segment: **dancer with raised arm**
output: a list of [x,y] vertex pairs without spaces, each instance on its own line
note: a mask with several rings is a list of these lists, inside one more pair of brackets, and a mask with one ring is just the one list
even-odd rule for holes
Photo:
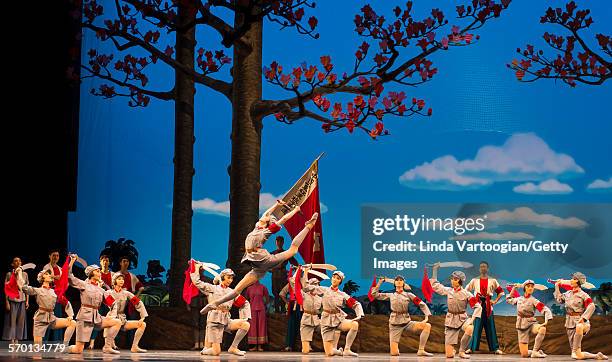
[[248,263],[252,268],[235,287],[232,292],[228,293],[223,297],[206,305],[200,312],[205,314],[219,305],[237,297],[245,288],[264,277],[267,272],[280,265],[292,257],[297,254],[299,247],[309,232],[314,226],[318,217],[318,213],[314,213],[311,218],[306,222],[304,227],[300,232],[293,240],[288,250],[273,255],[268,252],[263,246],[266,240],[273,234],[279,231],[284,223],[301,209],[297,206],[278,220],[272,215],[276,208],[285,205],[285,202],[278,200],[271,208],[264,212],[252,231],[247,236],[245,242],[245,253],[242,259],[242,263]]
[[303,311],[300,323],[300,334],[302,345],[302,353],[309,354],[311,350],[311,344],[315,330],[316,328],[320,329],[320,316],[322,305],[322,297],[314,292],[317,287],[319,287],[319,280],[316,278],[312,278],[308,279],[304,278],[300,280],[303,289],[300,292],[302,296],[303,305],[302,303]]
[[[104,284],[101,280],[101,269],[96,265],[90,265],[85,268],[85,272],[87,280],[81,280],[75,277],[72,272],[73,263],[77,260],[77,255],[73,254],[70,258],[68,281],[70,286],[74,287],[80,291],[81,306],[77,315],[76,345],[70,346],[69,353],[82,353],[84,348],[85,344],[89,342],[92,331],[96,328],[99,329],[108,328],[105,338],[105,344],[103,348],[103,353],[119,354],[120,352],[112,348],[114,339],[121,327],[121,320],[117,318],[107,317],[103,317],[98,311],[101,305],[110,294],[100,286]],[[107,304],[110,304],[111,311],[115,305],[107,299]]]
[[[112,274],[112,282],[113,288],[110,292],[110,295],[113,299],[115,306],[107,315],[107,317],[114,318],[118,318],[121,322],[121,330],[126,331],[136,329],[131,348],[131,353],[145,353],[147,350],[140,348],[139,343],[144,333],[146,326],[145,318],[148,316],[146,309],[142,301],[135,295],[124,288],[125,281],[124,276],[120,271]],[[140,315],[140,320],[127,320],[126,310],[127,308],[127,303],[130,303]]]
[[[228,352],[239,356],[244,356],[246,352],[239,350],[238,345],[247,334],[251,324],[247,321],[251,318],[250,304],[241,294],[237,296],[217,305],[214,309],[208,312],[205,339],[205,346],[201,353],[203,355],[211,355],[218,356],[221,352],[221,345],[224,332],[231,332],[236,331],[236,334]],[[200,276],[201,263],[195,263],[195,269],[190,275],[191,280],[194,285],[212,301],[220,299],[229,294],[232,294],[233,290],[229,287],[233,281],[235,274],[231,269],[224,269],[214,280],[215,285],[201,281]],[[234,305],[240,309],[240,319],[231,319],[230,310]]]
[[571,289],[564,293],[559,290],[561,281],[556,281],[554,295],[557,302],[565,304],[566,312],[566,318],[565,325],[571,349],[571,357],[574,359],[591,359],[608,360],[607,356],[600,352],[596,354],[590,353],[582,350],[582,339],[589,331],[591,326],[589,320],[595,311],[595,305],[589,295],[581,289],[581,285],[586,284],[586,276],[580,272],[576,272],[572,274],[569,287]]
[[[431,313],[427,305],[419,298],[411,292],[406,291],[411,289],[405,282],[404,276],[397,275],[393,281],[395,292],[391,293],[382,293],[379,291],[382,284],[386,278],[382,276],[371,291],[371,295],[378,300],[389,300],[391,309],[389,320],[389,330],[390,352],[391,356],[400,356],[399,343],[403,331],[407,330],[413,333],[420,333],[419,346],[416,356],[422,356],[429,357],[434,355],[424,350],[431,330],[431,324],[427,322]],[[419,322],[411,320],[408,309],[410,301],[418,306],[425,316],[423,320]]]
[[[356,337],[359,325],[357,321],[364,316],[362,305],[358,301],[339,289],[339,287],[345,276],[341,271],[335,270],[332,275],[330,287],[310,285],[304,286],[304,291],[322,296],[321,332],[326,356],[330,356],[339,355],[357,357],[359,355],[352,351],[351,347]],[[352,319],[346,319],[347,315],[341,308],[345,305],[354,310],[356,314],[356,318]],[[347,333],[344,350],[336,348],[342,331]],[[303,278],[308,279],[308,269],[305,269]]]
[[[76,321],[73,320],[74,315],[72,307],[69,301],[64,297],[59,301],[55,292],[51,285],[53,281],[53,269],[44,269],[38,273],[37,280],[41,286],[37,288],[29,286],[25,283],[24,273],[19,267],[18,272],[18,287],[27,295],[34,296],[39,307],[34,316],[33,331],[34,343],[40,346],[42,345],[42,340],[48,328],[54,329],[61,329],[66,328],[63,341],[64,345],[68,346],[76,327]],[[65,306],[65,310],[68,318],[56,318],[54,311],[57,302]]]
[[[535,288],[535,282],[529,279],[520,284],[515,284],[506,299],[508,303],[517,306],[517,314],[516,327],[518,334],[519,351],[522,357],[543,358],[547,356],[540,348],[546,333],[546,326],[549,320],[553,318],[551,310],[537,299],[532,296]],[[545,318],[544,323],[540,324],[536,321],[535,314],[536,310],[543,314]],[[531,333],[536,335],[533,350],[529,351],[528,346]],[[517,296],[517,287],[522,287],[524,290],[524,296]]]
[[[451,282],[451,287],[446,287],[439,282],[437,277],[440,263],[433,264],[432,278],[430,280],[434,292],[440,295],[447,296],[447,305],[448,311],[445,318],[445,353],[447,358],[454,358],[455,354],[454,345],[459,344],[459,358],[470,359],[469,355],[465,353],[473,333],[473,322],[475,318],[480,318],[482,311],[482,307],[477,298],[463,287],[467,276],[461,271],[453,271],[449,278]],[[467,310],[468,303],[473,310],[472,317],[468,319]],[[459,343],[459,336],[462,329],[464,333]]]

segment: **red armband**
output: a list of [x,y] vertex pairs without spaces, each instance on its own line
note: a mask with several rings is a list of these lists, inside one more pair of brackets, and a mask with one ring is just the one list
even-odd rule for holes
[[475,306],[479,301],[476,297],[473,297],[469,298],[469,303],[471,308],[474,308]]
[[357,302],[354,298],[350,297],[351,298],[347,299],[346,304],[349,308],[353,308],[354,306]]
[[412,300],[414,304],[418,306],[422,301],[421,299],[415,296],[416,297],[412,299],[414,300]]
[[110,295],[109,295],[105,298],[104,302],[106,305],[110,307],[115,301],[115,299]]
[[503,288],[502,290],[501,286],[498,286],[495,291],[498,295],[499,294],[503,293]]
[[535,307],[539,312],[543,312],[542,311],[545,306],[542,302],[538,302]]
[[240,308],[243,307],[246,302],[246,298],[244,296],[240,295],[234,300],[233,306]]
[[593,302],[591,298],[590,297],[584,300],[584,307],[586,308]]
[[270,223],[267,228],[271,233],[275,233],[281,230],[281,226],[280,226],[275,223]]
[[135,296],[130,299],[130,303],[134,306],[136,306],[142,301],[136,296]]

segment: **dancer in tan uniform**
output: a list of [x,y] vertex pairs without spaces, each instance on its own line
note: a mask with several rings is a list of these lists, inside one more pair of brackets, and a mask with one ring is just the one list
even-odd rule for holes
[[[109,292],[115,305],[115,306],[107,315],[107,317],[120,319],[122,327],[121,330],[127,331],[128,330],[136,329],[132,343],[131,352],[136,353],[143,353],[148,351],[139,347],[139,343],[144,333],[146,326],[145,318],[148,316],[146,309],[142,301],[135,295],[124,288],[124,274],[117,272],[112,275],[112,281],[113,289]],[[140,316],[140,320],[127,320],[126,310],[127,303],[131,303]]]
[[[250,303],[241,295],[238,296],[219,304],[216,308],[208,312],[205,339],[205,347],[201,352],[202,355],[220,355],[223,333],[236,331],[236,334],[228,352],[239,356],[244,356],[246,352],[239,350],[238,346],[242,339],[247,335],[250,325],[248,321],[251,317]],[[215,285],[201,281],[200,276],[200,271],[202,264],[196,263],[195,271],[189,275],[193,283],[211,301],[217,300],[229,294],[233,291],[229,286],[233,282],[234,272],[230,269],[224,269],[214,281]],[[230,310],[234,306],[240,308],[240,319],[231,319]]]
[[26,285],[23,275],[23,271],[19,267],[18,272],[18,286],[27,295],[34,296],[39,307],[34,316],[33,335],[35,344],[42,345],[42,340],[48,328],[57,329],[67,328],[64,334],[64,345],[68,346],[76,327],[76,321],[73,320],[74,314],[72,307],[69,301],[65,297],[59,302],[65,306],[65,311],[68,317],[66,318],[57,318],[54,313],[55,306],[58,302],[58,298],[54,290],[51,286],[53,279],[53,269],[45,269],[38,273],[37,280],[42,286],[37,288]]
[[[522,285],[525,292],[523,296],[514,297],[516,291],[517,285],[515,284],[506,299],[508,303],[512,304],[517,306],[517,316],[516,327],[518,334],[519,349],[522,357],[543,358],[547,356],[540,348],[546,333],[546,326],[549,320],[553,318],[551,310],[537,299],[533,297],[535,282],[532,280],[526,280]],[[536,310],[543,314],[545,318],[544,323],[540,324],[536,321],[535,314]],[[536,335],[533,350],[529,352],[528,345],[531,333]]]
[[276,208],[287,204],[279,200],[277,203],[265,212],[256,224],[254,229],[248,234],[245,240],[245,253],[242,259],[242,263],[250,264],[251,269],[236,286],[232,292],[227,294],[220,299],[210,303],[201,310],[201,314],[205,314],[219,305],[235,298],[246,288],[250,285],[264,277],[267,272],[284,263],[295,255],[298,251],[299,247],[317,221],[318,213],[314,213],[311,218],[306,222],[304,227],[293,240],[288,250],[273,255],[268,252],[263,246],[266,240],[273,234],[279,231],[284,223],[301,209],[297,206],[278,220],[272,215]]
[[[405,282],[404,277],[397,275],[394,280],[395,293],[383,293],[379,292],[380,287],[386,278],[380,278],[376,286],[372,289],[371,293],[374,298],[380,300],[390,300],[391,313],[389,319],[390,354],[393,356],[399,356],[399,342],[403,331],[407,330],[413,333],[420,333],[419,346],[416,356],[422,356],[429,357],[434,355],[425,351],[425,346],[429,337],[431,326],[428,322],[428,318],[431,314],[427,305],[419,298],[411,292],[406,291],[411,289]],[[411,320],[408,310],[410,301],[418,306],[425,316],[423,320],[419,322]]]
[[[458,344],[459,340],[460,330],[464,332],[459,344],[459,358],[470,359],[470,357],[466,352],[473,333],[473,322],[475,318],[480,318],[482,311],[482,307],[477,298],[463,287],[466,277],[462,271],[455,271],[450,274],[451,287],[446,287],[437,280],[439,265],[437,262],[433,267],[432,277],[430,280],[433,290],[438,294],[447,296],[447,305],[448,311],[445,318],[445,353],[447,358],[454,358],[455,354],[454,345]],[[467,311],[468,303],[473,310],[472,318],[468,318]]]
[[566,312],[566,320],[565,325],[571,349],[571,357],[575,359],[591,359],[608,360],[607,356],[600,352],[594,354],[581,350],[581,343],[584,335],[588,333],[590,329],[590,324],[589,320],[595,311],[595,306],[589,295],[581,289],[581,285],[586,283],[586,277],[583,273],[575,272],[570,281],[571,290],[561,294],[559,287],[559,280],[555,285],[555,290],[554,295],[557,302],[565,304]]
[[[341,271],[336,270],[333,273],[330,287],[317,286],[309,285],[305,286],[304,291],[322,296],[322,306],[323,310],[320,323],[321,327],[321,332],[326,356],[339,355],[357,357],[357,353],[351,351],[351,347],[357,334],[359,325],[358,322],[364,315],[363,309],[360,303],[346,293],[338,289],[345,276]],[[344,350],[336,348],[342,331],[347,332],[346,341]],[[341,308],[345,305],[354,310],[357,317],[351,320],[346,319],[347,314]],[[304,278],[308,280],[308,268],[304,272]]]
[[[315,330],[315,329],[320,328],[320,316],[322,304],[322,297],[314,292],[314,289],[319,286],[319,280],[316,278],[307,279],[301,279],[302,287],[301,291],[303,303],[303,312],[300,324],[300,336],[302,344],[302,353],[307,354],[311,351],[311,344]],[[304,290],[309,288],[310,292]]]
[[[70,346],[69,353],[82,353],[84,348],[85,344],[89,342],[92,331],[96,328],[108,328],[105,338],[105,344],[103,348],[103,353],[119,354],[120,352],[112,348],[114,339],[121,327],[121,320],[117,318],[105,317],[101,316],[98,311],[102,302],[109,296],[110,292],[106,291],[102,289],[101,270],[97,265],[90,265],[86,267],[85,272],[88,279],[84,281],[77,278],[72,274],[72,267],[78,256],[74,254],[70,256],[69,273],[68,279],[69,285],[80,290],[81,306],[77,315],[77,333],[76,345]],[[115,307],[114,303],[109,303],[111,309]]]

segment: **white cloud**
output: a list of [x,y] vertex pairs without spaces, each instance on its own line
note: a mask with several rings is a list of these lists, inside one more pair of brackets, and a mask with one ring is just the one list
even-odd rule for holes
[[609,177],[608,180],[597,179],[590,183],[587,187],[587,191],[612,191],[612,177]]
[[[204,199],[192,201],[192,207],[195,212],[199,212],[207,214],[211,214],[229,217],[230,211],[230,201],[222,201],[218,202],[208,198],[204,198]],[[282,198],[282,195],[276,196],[270,193],[261,193],[259,199],[259,212],[262,213],[273,205],[277,200]],[[328,207],[321,202],[320,205],[321,209],[321,213],[325,213],[328,211]]]
[[486,222],[487,226],[496,225],[532,225],[542,228],[563,229],[561,228],[578,229],[582,229],[588,226],[588,223],[578,218],[574,217],[562,218],[558,216],[550,214],[539,214],[530,208],[528,207],[517,207],[513,211],[505,210],[500,210],[486,213]]
[[517,193],[528,194],[546,195],[553,194],[568,194],[574,191],[571,186],[567,184],[559,182],[555,179],[548,179],[550,180],[543,181],[538,184],[535,184],[531,182],[521,184],[514,187],[513,191]]
[[437,158],[430,162],[426,162],[407,171],[399,177],[400,183],[405,186],[414,188],[425,189],[459,190],[480,188],[488,186],[495,182],[510,181],[539,181],[552,178],[569,177],[584,173],[583,169],[577,164],[571,156],[553,151],[544,140],[532,133],[521,133],[510,136],[502,146],[487,145],[480,148],[473,159],[457,160],[453,155],[447,155]]
[[229,216],[230,206],[229,201],[217,202],[209,198],[205,198],[201,200],[192,200],[192,207],[194,211],[209,214],[214,214],[224,216]]
[[530,240],[534,238],[534,236],[526,233],[520,232],[504,232],[500,233],[478,232],[480,233],[471,234],[457,235],[450,238],[453,240]]

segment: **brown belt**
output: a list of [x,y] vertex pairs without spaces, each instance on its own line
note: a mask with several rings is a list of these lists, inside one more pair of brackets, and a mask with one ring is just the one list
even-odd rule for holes
[[448,311],[447,313],[455,315],[461,315],[466,313],[465,311],[459,312],[454,312]]
[[519,317],[524,318],[529,318],[534,317],[534,314],[524,314],[520,312],[517,313]]
[[336,314],[340,313],[340,310],[328,310],[324,309],[323,312],[330,314]]
[[82,307],[90,308],[93,309],[97,309],[95,310],[99,309],[100,305],[97,306],[85,304],[81,304]]
[[582,316],[582,313],[578,312],[566,312],[566,315],[573,316]]
[[399,312],[393,311],[391,312],[397,314],[401,315],[405,315],[409,313],[407,312]]
[[48,313],[53,313],[54,311],[53,309],[49,309],[41,307],[39,307],[39,310],[41,310]]
[[304,310],[304,313],[312,315],[318,315],[319,313],[318,311],[314,311]]

